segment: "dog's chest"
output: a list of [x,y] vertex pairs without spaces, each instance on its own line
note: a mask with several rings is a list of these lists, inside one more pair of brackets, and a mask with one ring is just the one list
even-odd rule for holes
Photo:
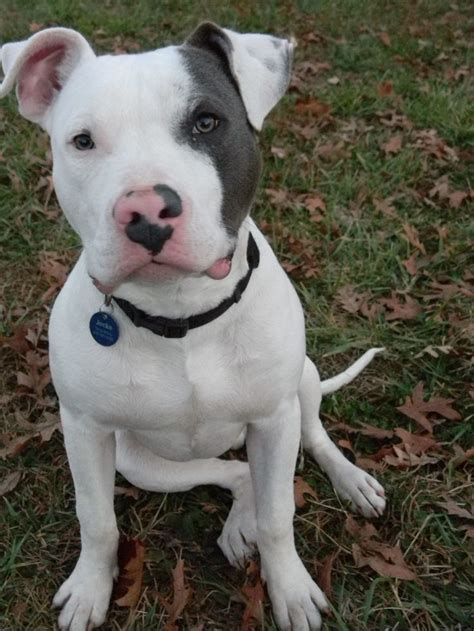
[[[170,459],[183,460],[221,455],[234,444],[249,419],[257,414],[261,399],[255,393],[259,381],[251,350],[240,345],[230,348],[217,339],[209,338],[205,344],[185,346],[178,342],[168,341],[135,346],[131,351],[109,364],[107,382],[101,385],[114,395],[103,404],[99,395],[95,397],[97,409],[93,416],[100,418],[102,423],[109,424],[132,431],[138,440],[158,454]],[[103,370],[94,373],[105,375]],[[101,387],[96,381],[94,388]]]

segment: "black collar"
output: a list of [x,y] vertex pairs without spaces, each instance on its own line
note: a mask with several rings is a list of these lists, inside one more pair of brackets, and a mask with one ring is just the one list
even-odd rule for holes
[[112,297],[115,302],[136,326],[145,328],[158,335],[168,338],[183,338],[189,330],[202,326],[216,319],[228,310],[231,306],[239,301],[249,282],[253,271],[259,265],[260,255],[257,245],[251,233],[249,233],[247,252],[247,260],[249,268],[245,276],[239,280],[232,295],[225,299],[217,306],[205,312],[182,319],[175,319],[149,315],[126,300],[118,297]]

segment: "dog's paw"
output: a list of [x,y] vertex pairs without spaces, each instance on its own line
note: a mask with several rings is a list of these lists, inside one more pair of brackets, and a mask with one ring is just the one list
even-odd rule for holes
[[283,563],[271,563],[264,573],[271,602],[275,621],[279,629],[286,631],[320,631],[322,622],[320,612],[327,613],[329,606],[325,596],[321,590],[313,580],[297,556],[291,564]]
[[87,568],[82,564],[78,563],[72,574],[62,585],[54,597],[53,606],[62,608],[58,621],[60,631],[87,631],[99,626],[105,621],[112,590],[114,573],[103,570],[99,571],[93,567]]
[[375,518],[382,515],[386,505],[385,494],[384,489],[377,480],[367,473],[351,463],[347,462],[343,467],[339,467],[335,472],[329,474],[332,484],[339,495],[344,499],[350,501],[352,510],[359,512],[366,518]]
[[249,478],[242,487],[234,500],[231,510],[225,523],[221,535],[218,540],[219,546],[231,565],[235,567],[244,567],[246,563],[255,553],[257,546],[257,529],[255,503],[252,484]]

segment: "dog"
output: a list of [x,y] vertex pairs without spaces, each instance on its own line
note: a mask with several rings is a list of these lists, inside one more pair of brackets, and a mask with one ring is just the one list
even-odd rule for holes
[[[233,504],[218,543],[231,565],[240,566],[257,550],[278,628],[299,631],[319,629],[329,603],[296,554],[293,532],[293,478],[300,441],[327,474],[338,494],[367,517],[381,516],[385,506],[384,489],[374,478],[348,461],[329,438],[319,419],[320,397],[350,382],[381,349],[370,349],[345,372],[321,383],[316,367],[306,355],[304,317],[298,296],[269,245],[249,215],[261,170],[257,137],[266,116],[284,94],[289,83],[293,42],[265,34],[241,34],[204,22],[182,44],[140,54],[96,56],[88,42],[77,31],[54,27],[38,32],[25,41],[6,44],[0,49],[4,74],[0,98],[16,87],[20,113],[47,131],[51,138],[54,186],[61,207],[82,241],[83,251],[53,306],[49,330],[51,372],[59,399],[66,451],[74,482],[82,548],[74,570],[55,595],[53,605],[60,607],[59,628],[83,631],[104,623],[117,570],[118,533],[113,505],[115,470],[140,489],[161,492],[181,492],[205,483],[231,490]],[[223,453],[246,442],[248,462],[218,459]]]

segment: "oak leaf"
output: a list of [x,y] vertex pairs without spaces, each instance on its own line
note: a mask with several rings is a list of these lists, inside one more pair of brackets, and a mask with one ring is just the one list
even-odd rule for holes
[[173,581],[173,599],[171,603],[161,597],[160,599],[169,616],[167,623],[164,628],[164,631],[177,631],[178,627],[175,623],[180,617],[190,598],[192,593],[192,589],[185,586],[184,573],[184,563],[182,559],[179,559],[175,567],[172,571]]
[[453,399],[448,399],[438,396],[433,397],[427,401],[424,401],[424,383],[420,381],[414,389],[411,397],[407,397],[404,404],[395,408],[402,413],[415,421],[429,433],[433,433],[433,426],[427,414],[436,414],[440,417],[455,421],[460,420],[461,416],[456,410],[452,408]]
[[119,575],[114,590],[113,600],[119,607],[133,607],[137,604],[140,597],[143,574],[143,570],[145,550],[143,543],[136,539],[122,536],[119,542],[118,553]]
[[317,499],[317,495],[313,488],[300,476],[295,476],[294,481],[294,491],[295,505],[299,508],[303,508],[306,504],[305,494],[311,496],[312,498]]

